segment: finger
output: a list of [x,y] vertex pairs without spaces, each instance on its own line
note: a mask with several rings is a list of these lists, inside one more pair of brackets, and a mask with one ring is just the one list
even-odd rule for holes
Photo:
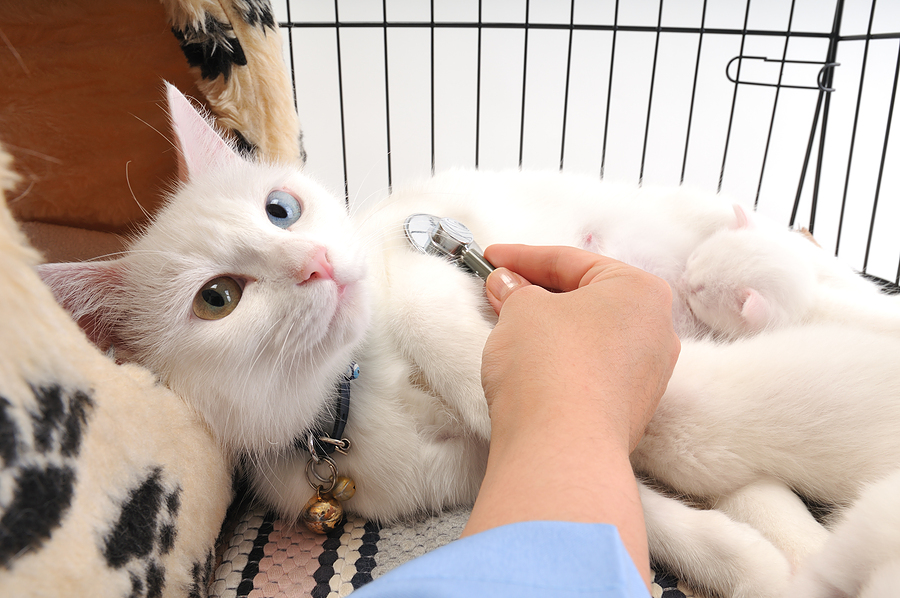
[[[550,247],[521,245],[498,245],[487,247],[485,257],[496,267],[504,267],[517,273],[532,283],[551,290],[564,291],[574,290],[596,278],[597,273],[608,267],[619,267],[622,263],[610,258],[573,247],[557,246]],[[590,271],[592,276],[585,278]]]
[[497,314],[499,314],[503,304],[510,295],[516,290],[525,286],[530,286],[530,282],[521,276],[505,268],[501,267],[493,271],[489,276],[486,282],[487,298]]

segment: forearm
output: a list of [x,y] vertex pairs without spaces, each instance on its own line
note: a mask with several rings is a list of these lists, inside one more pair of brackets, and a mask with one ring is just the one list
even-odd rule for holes
[[[532,520],[552,520],[585,523],[607,523],[617,527],[621,538],[644,581],[649,585],[649,560],[643,514],[637,487],[628,457],[628,448],[609,441],[602,428],[603,418],[587,415],[579,418],[553,417],[558,414],[535,418],[533,426],[519,425],[508,432],[502,428],[494,434],[486,473],[477,501],[463,535],[469,535],[506,524]],[[560,438],[567,439],[564,445],[557,444]]]
[[640,574],[649,588],[649,561],[646,532],[639,492],[628,456],[638,442],[663,393],[674,366],[680,346],[671,320],[671,289],[662,279],[608,258],[567,247],[546,248],[493,245],[485,253],[498,268],[487,280],[488,298],[500,317],[486,344],[482,366],[482,381],[492,416],[491,448],[485,477],[465,534],[471,534],[505,524],[531,520],[548,520],[614,525]]

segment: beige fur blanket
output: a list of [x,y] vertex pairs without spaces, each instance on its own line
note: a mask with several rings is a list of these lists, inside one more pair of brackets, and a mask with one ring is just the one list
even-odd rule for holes
[[[0,197],[0,342],[0,596],[204,596],[213,565],[215,541],[232,494],[232,470],[204,423],[180,398],[156,383],[151,373],[136,366],[119,366],[98,351],[57,303],[32,268],[40,256],[27,245]],[[7,154],[0,152],[0,187],[7,192],[14,180]]]
[[[216,541],[233,494],[233,470],[202,420],[179,397],[157,384],[150,372],[132,365],[118,365],[93,347],[32,270],[41,257],[28,243],[12,216],[32,224],[59,223],[100,231],[133,230],[136,205],[130,195],[90,186],[108,173],[96,160],[103,154],[110,164],[126,161],[115,149],[104,153],[98,139],[117,140],[115,126],[101,119],[121,111],[134,126],[156,133],[116,103],[154,104],[163,81],[158,71],[142,72],[154,95],[148,98],[126,76],[148,63],[127,60],[143,40],[135,34],[121,35],[122,49],[112,52],[96,34],[101,21],[116,18],[91,1],[33,3],[13,0],[0,11],[1,44],[17,57],[0,68],[5,84],[0,99],[0,139],[13,138],[18,164],[0,150],[0,224],[0,440],[0,596],[206,597],[216,561]],[[300,131],[279,35],[269,0],[162,0],[162,4],[143,1],[121,8],[124,15],[165,13],[149,35],[163,32],[167,43],[159,53],[181,53],[180,68],[193,74],[199,91],[245,150],[275,160],[303,162]],[[107,72],[93,85],[94,65],[108,59],[127,68],[120,79]],[[86,126],[69,112],[83,103],[103,125]],[[66,88],[66,98],[57,92],[61,75],[68,73],[82,82]],[[144,162],[156,164],[161,156],[174,165],[174,154],[155,151]],[[80,31],[71,21],[77,17],[94,25]],[[164,172],[148,170],[146,180],[157,182]],[[136,25],[120,17],[122,28]]]

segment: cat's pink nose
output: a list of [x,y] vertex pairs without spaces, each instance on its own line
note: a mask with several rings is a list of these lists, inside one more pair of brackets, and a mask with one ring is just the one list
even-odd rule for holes
[[334,271],[333,267],[328,260],[326,255],[326,251],[324,247],[318,247],[313,255],[301,270],[299,274],[299,279],[301,283],[316,279],[329,280],[333,280]]

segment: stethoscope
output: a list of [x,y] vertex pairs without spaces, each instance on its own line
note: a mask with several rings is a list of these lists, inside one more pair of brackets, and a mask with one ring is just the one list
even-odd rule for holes
[[413,214],[404,221],[404,232],[411,245],[423,253],[446,258],[484,279],[495,269],[484,257],[481,249],[474,240],[472,233],[465,225],[451,218],[443,218],[426,214]]

